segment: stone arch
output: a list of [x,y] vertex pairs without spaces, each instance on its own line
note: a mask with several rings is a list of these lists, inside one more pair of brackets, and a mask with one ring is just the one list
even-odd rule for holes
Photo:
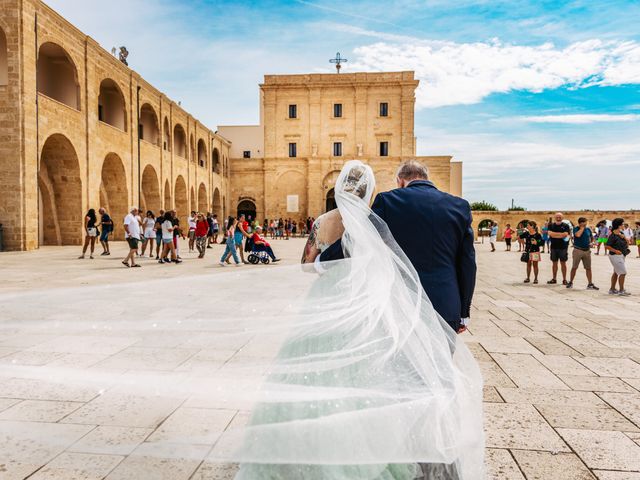
[[163,138],[163,149],[166,151],[171,151],[171,133],[168,119],[165,115],[163,127],[164,140]]
[[113,233],[115,239],[119,240],[124,237],[124,230],[123,221],[129,210],[128,200],[129,200],[127,185],[126,173],[123,162],[117,154],[113,153],[109,153],[104,160],[101,173],[100,198],[101,206],[106,208],[113,220],[114,228]]
[[60,45],[49,42],[41,45],[39,49],[37,65],[37,91],[72,108],[80,111],[80,90],[76,65],[68,54]]
[[175,154],[184,158],[187,158],[187,153],[186,134],[184,129],[181,124],[176,124],[174,128],[174,150]]
[[340,173],[340,170],[334,170],[327,173],[324,178],[322,183],[323,191],[323,203],[325,207],[325,212],[337,208],[335,201],[335,183]]
[[206,187],[204,183],[201,183],[198,190],[198,212],[205,213],[209,211],[208,196]]
[[221,201],[221,197],[219,189],[216,187],[213,194],[212,203],[212,213],[217,215],[219,220],[220,221],[221,221],[223,214],[223,210]]
[[186,222],[188,215],[188,208],[187,187],[184,179],[180,174],[176,179],[175,187],[174,191],[175,209],[179,218],[180,218],[181,222]]
[[491,228],[489,225],[497,221],[493,217],[489,216],[485,216],[483,219],[478,222],[476,228],[476,232],[477,238],[486,237],[490,236],[490,232]]
[[139,123],[139,134],[141,139],[155,145],[159,145],[160,138],[158,117],[154,108],[148,103],[144,103],[141,108]]
[[4,30],[0,27],[0,85],[8,85],[8,49],[6,36]]
[[197,151],[198,163],[200,167],[206,167],[207,155],[206,144],[204,140],[199,138],[198,142]]
[[531,219],[526,218],[519,221],[516,226],[516,229],[522,229],[526,228],[527,225],[530,220]]
[[217,148],[213,148],[212,155],[212,171],[217,174],[221,174],[221,166],[219,150]]
[[250,200],[246,199],[239,202],[237,208],[237,214],[238,218],[243,213],[247,219],[250,217],[255,220],[257,211],[256,204]]
[[98,101],[98,117],[99,121],[103,122],[123,131],[127,131],[126,120],[126,109],[125,98],[120,88],[116,82],[110,78],[106,78],[100,83]]
[[79,162],[76,152],[71,142],[64,136],[60,134],[53,134],[44,143],[40,157],[40,166],[38,178],[39,194],[42,207],[40,214],[42,220],[41,242],[45,245],[76,245],[82,242],[82,185]]
[[141,202],[141,206],[144,211],[151,210],[157,212],[161,207],[161,201],[158,177],[155,168],[148,164],[143,171],[141,183],[141,191],[142,195]]
[[196,211],[197,209],[197,200],[196,195],[195,188],[192,186],[190,190],[190,211]]
[[[294,217],[301,217],[307,215],[307,183],[304,174],[297,170],[287,170],[278,175],[275,183],[276,185],[275,192],[277,192],[275,200],[275,214],[279,216]],[[297,211],[289,211],[289,207],[293,207],[296,205],[288,205],[288,196],[297,196]]]
[[168,211],[173,209],[171,197],[171,186],[168,179],[165,181],[164,194],[164,211]]

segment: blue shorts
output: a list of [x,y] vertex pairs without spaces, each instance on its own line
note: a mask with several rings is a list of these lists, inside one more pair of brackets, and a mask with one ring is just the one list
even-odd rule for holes
[[108,242],[108,236],[110,232],[106,231],[103,228],[103,231],[101,233],[99,238],[100,242]]
[[243,236],[242,233],[235,233],[234,236],[234,240],[236,245],[242,245]]

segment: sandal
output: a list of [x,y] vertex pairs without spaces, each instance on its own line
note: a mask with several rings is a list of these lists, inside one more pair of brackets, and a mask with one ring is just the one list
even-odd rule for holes
[[552,280],[547,281],[547,284],[557,284],[557,283],[556,279],[552,279]]
[[126,262],[122,261],[121,263],[128,268],[131,266]]
[[131,265],[131,267],[141,267],[141,265],[139,264],[135,264]]
[[533,282],[533,284],[538,284],[538,280],[536,278]]
[[530,279],[528,278],[526,278],[523,283],[530,283]]

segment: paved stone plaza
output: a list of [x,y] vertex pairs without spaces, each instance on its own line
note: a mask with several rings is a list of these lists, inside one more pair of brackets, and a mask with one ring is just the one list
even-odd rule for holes
[[[140,269],[127,269],[119,263],[126,249],[124,243],[115,243],[112,256],[77,261],[78,247],[46,247],[31,253],[0,253],[2,318],[0,322],[0,479],[139,479],[196,480],[233,478],[235,467],[216,464],[211,458],[221,429],[247,419],[241,408],[220,408],[201,399],[177,399],[142,391],[124,394],[116,389],[95,390],[71,381],[59,383],[47,378],[13,378],[13,368],[52,369],[70,366],[125,376],[133,372],[164,375],[180,372],[205,372],[230,362],[239,351],[232,345],[217,345],[213,338],[176,330],[167,335],[143,335],[134,328],[127,336],[91,331],[91,324],[83,325],[82,308],[109,310],[117,319],[123,302],[122,291],[130,291],[132,296],[166,296],[167,292],[154,292],[152,280],[175,277],[176,283],[200,285],[213,278],[207,274],[230,275],[237,271],[254,270],[261,282],[267,282],[273,266],[217,267],[222,245],[209,250],[204,261],[186,253],[184,264],[163,266],[144,258]],[[625,298],[607,296],[610,265],[606,256],[594,257],[595,280],[600,292],[585,291],[585,277],[580,270],[574,290],[548,285],[550,263],[544,255],[540,285],[523,285],[524,269],[517,252],[490,252],[487,245],[477,244],[479,271],[471,328],[464,336],[484,373],[488,478],[498,480],[640,480],[640,262],[634,251],[627,261],[629,272],[628,290],[637,295]],[[15,323],[19,310],[57,322],[61,330],[37,331]],[[298,262],[303,240],[272,242],[284,265]],[[173,297],[161,315],[189,312],[193,305]],[[49,307],[47,302],[54,298],[70,309]],[[179,444],[165,442],[179,437]],[[223,302],[226,292],[217,292]]]

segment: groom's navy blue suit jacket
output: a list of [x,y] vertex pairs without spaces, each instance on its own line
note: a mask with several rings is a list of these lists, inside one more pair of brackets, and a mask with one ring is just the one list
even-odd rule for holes
[[[456,332],[459,328],[461,318],[469,317],[471,302],[475,286],[476,267],[471,214],[469,203],[464,199],[439,191],[430,181],[418,180],[410,183],[407,187],[378,194],[371,209],[386,222],[392,234],[417,271],[424,289],[436,310]],[[345,258],[340,239],[322,253],[320,261],[329,261]]]

